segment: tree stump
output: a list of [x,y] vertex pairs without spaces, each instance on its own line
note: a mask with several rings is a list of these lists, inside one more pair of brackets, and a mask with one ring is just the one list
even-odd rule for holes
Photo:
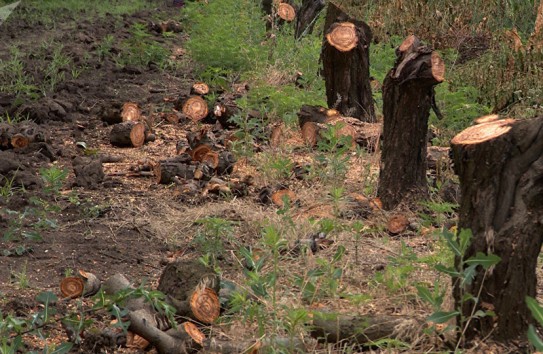
[[421,46],[419,40],[414,36],[410,36],[396,49],[397,61],[386,77],[383,86],[383,111],[384,117],[383,138],[378,195],[382,201],[385,209],[389,210],[394,208],[403,201],[419,198],[427,193],[426,171],[428,120],[434,93],[434,86],[443,81],[445,68],[443,61],[438,53],[425,46]]
[[327,103],[329,107],[335,108],[343,115],[357,118],[367,122],[375,122],[376,119],[369,77],[369,48],[372,37],[372,33],[368,25],[362,21],[350,17],[337,7],[334,3],[330,2],[328,6],[328,10],[325,25],[325,37],[321,54],[321,58],[323,65],[322,74],[325,80]]
[[[479,252],[498,255],[502,259],[491,272],[478,271],[472,283],[461,290],[459,282],[455,282],[454,295],[457,309],[461,301],[461,294],[468,293],[479,297],[475,310],[492,308],[497,317],[473,318],[466,332],[466,339],[491,337],[495,340],[503,342],[518,339],[525,340],[528,326],[532,321],[532,317],[525,303],[525,296],[536,297],[536,267],[543,240],[543,117],[518,121],[508,119],[479,124],[463,131],[452,139],[451,144],[453,152],[455,171],[459,176],[461,187],[461,199],[459,217],[459,229],[471,229],[473,238],[464,256],[465,260]],[[474,303],[468,300],[461,309],[465,317],[472,314]]]
[[295,38],[299,38],[306,34],[312,33],[316,19],[322,10],[325,6],[325,0],[303,0],[301,7],[299,11],[296,23],[295,32]]
[[189,118],[194,121],[199,121],[205,118],[208,114],[208,108],[207,103],[202,97],[198,96],[191,96],[187,99],[183,101],[182,108],[182,112]]

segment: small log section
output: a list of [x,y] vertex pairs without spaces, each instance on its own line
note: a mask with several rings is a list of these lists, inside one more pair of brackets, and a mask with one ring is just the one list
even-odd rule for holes
[[337,109],[342,115],[357,118],[366,122],[375,122],[376,118],[369,76],[369,47],[373,36],[368,24],[350,17],[331,1],[328,6],[327,15],[325,23],[325,37],[321,54],[321,60],[323,64],[322,73],[325,83],[328,107]]
[[[466,339],[490,337],[497,341],[504,342],[517,339],[525,340],[529,323],[533,322],[531,314],[525,303],[525,296],[536,297],[536,267],[543,240],[543,117],[517,121],[511,119],[479,124],[463,131],[452,139],[451,144],[456,172],[459,176],[461,187],[461,199],[459,215],[459,229],[472,229],[473,239],[463,259],[469,258],[478,252],[497,254],[501,259],[494,269],[485,275],[483,270],[479,270],[470,286],[460,290],[458,282],[454,282],[455,309],[459,307],[462,291],[477,296],[482,286],[476,310],[491,307],[498,317],[473,318],[466,332]],[[471,315],[474,302],[467,301],[462,309],[464,316]]]
[[122,147],[141,147],[145,143],[146,133],[146,128],[144,124],[139,122],[130,121],[126,121],[121,123],[114,125],[110,133],[110,142],[113,146]]
[[427,194],[428,188],[426,179],[428,119],[434,94],[434,86],[444,81],[445,65],[439,54],[426,46],[422,46],[418,38],[414,36],[408,36],[396,51],[397,59],[395,65],[386,76],[383,86],[383,111],[384,117],[382,150],[378,194],[386,210],[393,209],[404,201],[408,202],[419,198]]
[[295,32],[295,38],[300,38],[305,35],[312,33],[317,17],[324,8],[326,3],[325,0],[303,0],[301,7],[299,11],[296,23]]
[[189,118],[194,121],[199,121],[205,118],[208,114],[208,108],[207,103],[202,97],[194,95],[185,100],[182,105],[182,112]]

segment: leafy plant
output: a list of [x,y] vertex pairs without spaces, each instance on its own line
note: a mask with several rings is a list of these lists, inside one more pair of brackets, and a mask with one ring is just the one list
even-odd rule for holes
[[214,217],[207,217],[196,221],[195,223],[201,226],[192,242],[198,247],[205,258],[204,259],[212,268],[216,268],[218,264],[217,259],[223,256],[225,249],[224,240],[230,241],[233,239],[234,223],[225,219]]
[[54,196],[55,197],[59,195],[64,182],[68,175],[68,170],[59,168],[55,166],[48,168],[40,168],[39,172],[41,177],[45,184],[44,191]]

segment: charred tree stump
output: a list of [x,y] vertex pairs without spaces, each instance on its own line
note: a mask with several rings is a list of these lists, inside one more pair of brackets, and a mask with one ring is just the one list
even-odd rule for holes
[[323,65],[322,74],[325,80],[327,103],[329,107],[335,108],[343,115],[357,118],[367,122],[375,122],[376,119],[369,76],[369,48],[372,37],[372,33],[368,25],[362,21],[350,17],[346,14],[333,3],[329,3],[325,26],[325,37],[321,54],[321,58]]
[[130,121],[126,121],[121,123],[114,125],[110,133],[110,142],[113,146],[122,147],[141,147],[145,143],[146,135],[146,129],[145,124],[138,122]]
[[409,36],[396,50],[397,58],[396,63],[386,76],[383,87],[383,111],[384,117],[383,136],[384,140],[382,150],[378,194],[382,201],[385,209],[389,210],[394,208],[404,200],[415,199],[427,193],[428,188],[426,178],[426,172],[428,120],[435,86],[443,81],[445,68],[443,61],[438,53],[425,46],[421,46],[419,40],[414,36]]
[[476,125],[465,130],[453,138],[451,142],[454,157],[455,171],[459,176],[461,187],[461,199],[459,217],[459,229],[471,229],[473,237],[463,259],[467,259],[479,252],[498,255],[502,260],[489,272],[479,269],[472,283],[461,289],[458,281],[454,283],[454,294],[456,309],[460,307],[462,294],[468,293],[479,298],[479,302],[465,301],[461,310],[464,316],[471,316],[472,311],[492,307],[497,317],[473,318],[466,332],[466,339],[489,337],[502,342],[518,339],[524,340],[532,316],[525,303],[525,296],[536,297],[536,267],[543,240],[543,117],[518,121],[509,119]]
[[295,38],[299,38],[306,34],[312,33],[316,19],[325,6],[325,0],[303,0],[302,5],[299,11],[296,23],[295,32]]

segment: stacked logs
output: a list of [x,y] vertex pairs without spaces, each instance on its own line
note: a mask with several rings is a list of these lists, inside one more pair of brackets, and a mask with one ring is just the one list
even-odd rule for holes
[[131,102],[126,102],[121,105],[114,105],[103,111],[101,115],[102,121],[107,124],[113,126],[110,132],[109,138],[111,145],[118,147],[142,147],[146,142],[154,140],[154,136],[137,103]]

